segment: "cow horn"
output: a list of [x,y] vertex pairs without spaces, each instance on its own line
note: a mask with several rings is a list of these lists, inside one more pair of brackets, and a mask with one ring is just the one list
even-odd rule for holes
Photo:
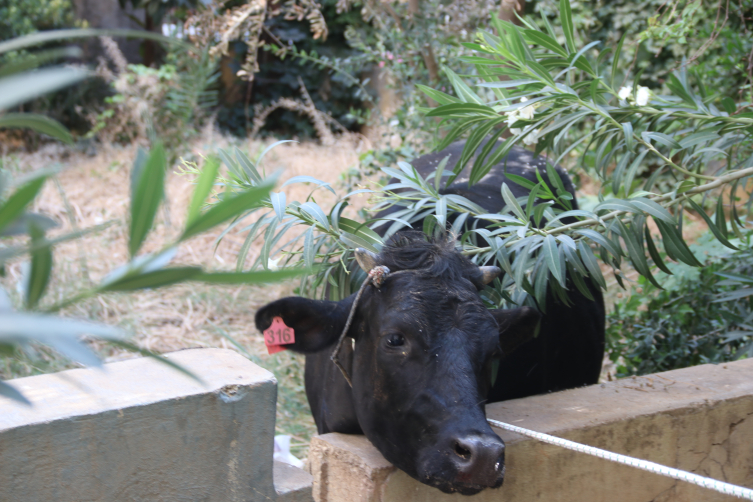
[[377,266],[377,255],[372,252],[362,248],[355,248],[355,256],[358,263],[361,268],[366,272],[370,272],[373,268]]
[[501,271],[500,267],[492,266],[480,266],[479,269],[482,274],[482,284],[489,284],[496,278],[500,275]]

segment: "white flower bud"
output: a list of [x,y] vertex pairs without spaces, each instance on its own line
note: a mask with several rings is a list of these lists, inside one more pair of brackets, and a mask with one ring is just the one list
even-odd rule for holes
[[618,95],[620,99],[625,100],[631,97],[632,93],[632,87],[627,86],[623,86],[625,87],[620,88]]
[[643,86],[639,86],[636,93],[636,104],[640,106],[644,106],[648,103],[650,96],[650,92],[648,88]]

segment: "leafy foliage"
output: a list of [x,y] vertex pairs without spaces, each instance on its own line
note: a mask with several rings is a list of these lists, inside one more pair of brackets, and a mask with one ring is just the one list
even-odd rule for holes
[[[668,94],[656,94],[636,84],[619,87],[621,44],[613,50],[598,51],[598,43],[579,45],[568,0],[560,3],[562,39],[551,29],[540,30],[529,20],[521,27],[495,19],[495,33],[483,32],[464,46],[477,53],[462,60],[475,66],[478,77],[462,77],[447,69],[454,94],[425,87],[424,92],[439,104],[425,114],[441,118],[451,129],[437,149],[465,135],[468,143],[458,166],[450,173],[443,162],[425,179],[406,163],[397,161],[397,168],[384,167],[381,172],[398,181],[370,192],[376,201],[375,210],[394,207],[398,210],[383,220],[359,223],[340,216],[350,194],[343,196],[328,214],[312,200],[287,202],[282,194],[272,194],[266,211],[242,228],[248,242],[259,237],[264,240],[263,252],[253,267],[277,266],[276,253],[281,253],[284,264],[322,262],[317,275],[304,278],[300,293],[318,297],[328,290],[331,299],[343,298],[356,289],[363,275],[349,266],[354,246],[378,250],[382,241],[372,230],[385,224],[387,234],[422,221],[425,233],[452,232],[459,236],[461,250],[479,264],[498,264],[506,273],[482,294],[491,307],[509,303],[536,305],[542,309],[548,287],[559,301],[567,302],[567,291],[576,289],[589,296],[585,278],[606,289],[602,267],[611,268],[616,281],[625,287],[624,265],[630,264],[644,279],[642,284],[662,288],[656,267],[668,274],[680,263],[694,268],[702,265],[682,235],[683,213],[694,212],[706,222],[716,243],[736,250],[747,226],[743,216],[751,202],[749,179],[753,172],[753,115],[745,111],[746,104],[717,96],[682,70],[670,77]],[[499,188],[507,207],[493,215],[464,198],[441,191],[469,163],[473,184],[519,142],[535,145],[537,153],[546,151],[550,163],[534,183],[511,175],[510,182],[526,186],[532,194],[516,200],[506,184]],[[590,208],[575,209],[552,164],[578,159],[574,171],[592,175],[601,188],[597,202]],[[235,174],[228,184],[235,191],[254,184],[241,174],[242,158],[225,153],[220,157]],[[659,191],[655,180],[667,172],[668,189]],[[304,229],[285,243],[285,234],[299,224]],[[719,332],[726,336],[739,325],[729,324]],[[237,266],[243,267],[248,247],[244,246]],[[647,180],[637,175],[648,168],[653,173]],[[571,129],[580,135],[571,143],[567,135]],[[477,78],[475,89],[465,78]],[[508,138],[498,140],[507,130]]]
[[105,99],[105,108],[91,118],[93,128],[87,133],[88,137],[97,137],[104,142],[131,143],[135,141],[153,141],[159,137],[172,156],[178,153],[198,131],[217,102],[217,91],[213,88],[219,76],[216,65],[206,51],[195,51],[184,45],[172,45],[166,57],[166,63],[157,68],[150,68],[143,65],[127,64],[114,41],[106,37],[100,37],[110,59],[115,63],[115,74],[106,65],[100,64],[98,74],[111,84],[114,94]]
[[694,254],[706,257],[703,268],[696,269],[683,264],[673,264],[669,266],[674,275],[659,277],[665,290],[658,290],[644,278],[638,279],[639,287],[632,290],[625,300],[616,303],[607,318],[608,353],[617,366],[617,376],[638,375],[670,370],[705,363],[719,363],[753,356],[753,295],[750,288],[753,275],[753,249],[750,245],[751,234],[746,234],[745,239],[735,243],[741,247],[741,251],[733,251],[720,245],[712,235],[708,234],[689,247]]
[[[473,63],[482,77],[476,86],[494,90],[495,99],[486,101],[459,77],[452,78],[456,96],[433,90],[425,91],[440,104],[426,114],[443,118],[453,126],[439,148],[466,133],[470,134],[460,161],[449,180],[455,178],[489,134],[492,138],[474,159],[469,183],[476,183],[519,142],[536,145],[536,153],[546,150],[557,164],[574,150],[602,185],[600,203],[590,211],[569,211],[566,203],[505,200],[515,216],[479,215],[468,209],[460,210],[492,224],[492,230],[475,230],[489,245],[464,244],[465,252],[476,256],[480,263],[499,262],[514,279],[514,290],[534,297],[541,304],[548,283],[560,299],[565,300],[564,269],[573,277],[573,285],[586,294],[582,278],[589,276],[605,288],[605,280],[591,258],[593,248],[622,284],[621,264],[625,257],[650,283],[659,286],[651,272],[649,258],[657,267],[665,264],[647,227],[649,217],[659,229],[667,258],[693,265],[700,265],[685,244],[677,216],[687,207],[700,213],[721,243],[728,244],[726,211],[718,208],[713,222],[691,197],[732,184],[730,200],[737,201],[736,191],[753,172],[751,137],[752,116],[730,99],[721,100],[722,110],[714,106],[721,101],[699,82],[694,89],[684,69],[671,76],[668,85],[672,94],[656,95],[636,84],[620,89],[616,80],[622,44],[612,51],[598,51],[598,41],[577,47],[569,1],[560,1],[560,16],[565,42],[559,43],[552,29],[540,30],[529,21],[522,27],[494,19],[497,35],[480,31],[476,43],[465,44],[479,55],[464,60]],[[677,180],[667,193],[653,193],[655,176],[643,182],[636,179],[637,170],[650,162],[660,164],[656,174],[666,170]],[[415,184],[413,200],[441,201],[421,186],[420,180],[410,176],[401,182]],[[530,216],[536,216],[536,206],[548,222],[540,229],[530,226]],[[729,224],[736,233],[743,224],[734,203]],[[571,127],[583,132],[574,142],[564,141]],[[387,199],[394,204],[408,197],[405,193]],[[507,129],[512,135],[504,141],[494,141]],[[421,211],[410,207],[403,217],[412,217]],[[574,223],[562,224],[565,217],[574,218]],[[529,253],[542,249],[534,258]],[[526,214],[519,206],[527,204]]]
[[[606,2],[599,0],[572,1],[572,14],[574,29],[588,36],[592,40],[600,40],[608,47],[614,47],[624,36],[627,46],[635,50],[621,52],[619,67],[622,72],[632,68],[641,73],[640,82],[653,88],[661,86],[672,71],[676,71],[681,65],[687,65],[698,75],[702,75],[707,87],[724,96],[736,96],[750,100],[751,78],[750,54],[753,47],[751,15],[753,11],[753,2],[746,0],[731,2],[705,2],[698,0],[618,0]],[[549,21],[557,21],[560,0],[536,0],[530,10],[540,13]],[[533,19],[540,29],[545,29],[546,21]],[[559,40],[562,36],[559,27],[552,23]]]

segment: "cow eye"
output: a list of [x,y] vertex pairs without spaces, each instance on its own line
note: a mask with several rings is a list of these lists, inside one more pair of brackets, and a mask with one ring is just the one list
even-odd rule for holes
[[386,341],[387,345],[391,347],[396,347],[404,345],[405,339],[403,335],[399,333],[394,333],[386,336]]

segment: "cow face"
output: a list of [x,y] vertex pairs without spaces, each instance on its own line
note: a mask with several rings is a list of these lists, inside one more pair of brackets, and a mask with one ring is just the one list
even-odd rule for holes
[[[449,493],[475,494],[485,488],[501,486],[504,475],[504,444],[486,423],[484,407],[490,379],[492,361],[532,336],[539,316],[533,309],[487,310],[479,298],[478,289],[485,280],[484,272],[455,251],[452,243],[431,243],[415,235],[403,235],[388,244],[375,261],[393,271],[379,287],[368,285],[358,303],[348,335],[355,340],[352,369],[352,400],[360,428],[386,459],[420,481]],[[315,352],[333,346],[343,329],[354,300],[354,295],[340,302],[327,302],[293,298],[281,299],[258,311],[256,322],[259,329],[266,329],[275,316],[281,316],[286,324],[295,330],[296,342],[286,347],[305,353]]]

